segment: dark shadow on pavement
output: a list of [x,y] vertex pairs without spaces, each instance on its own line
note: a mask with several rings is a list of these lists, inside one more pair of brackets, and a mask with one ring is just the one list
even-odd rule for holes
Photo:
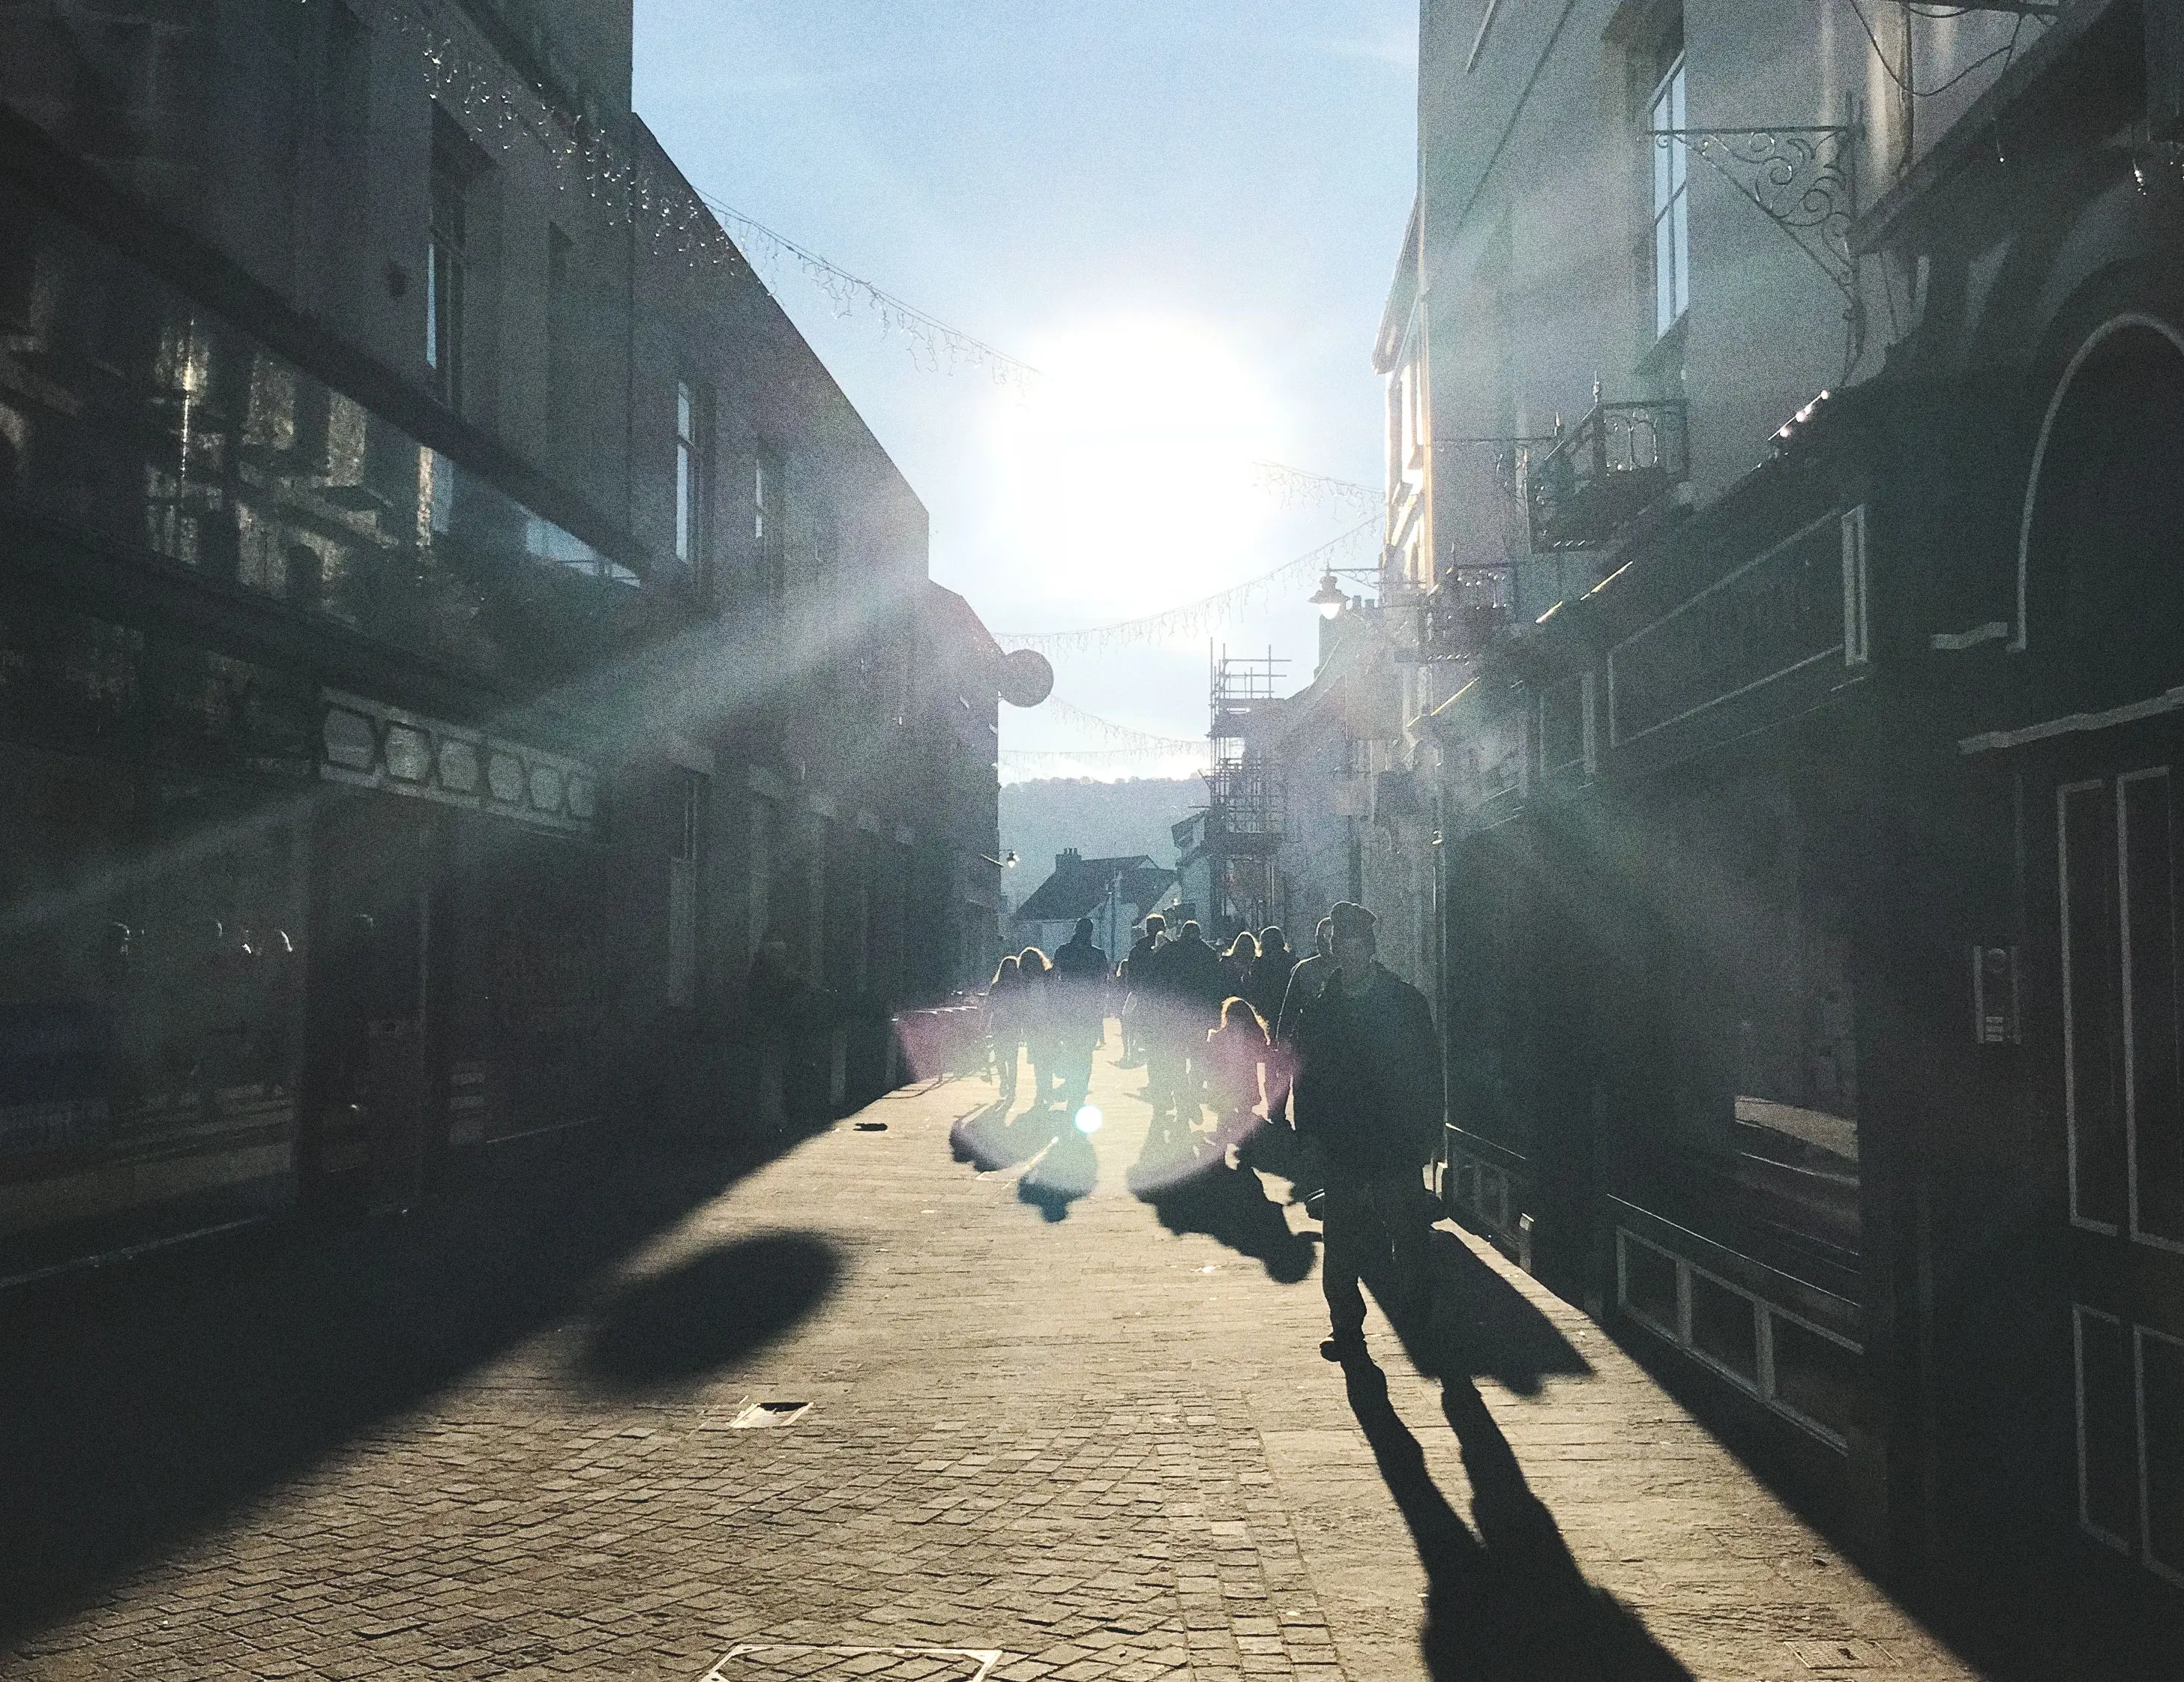
[[[1459,1239],[1443,1230],[1433,1233],[1434,1305],[1430,1328],[1400,1327],[1405,1346],[1422,1372],[1456,1381],[1487,1377],[1521,1396],[1536,1396],[1547,1377],[1590,1377],[1595,1369],[1548,1317]],[[1384,1281],[1368,1273],[1368,1281],[1379,1301],[1391,1301]]]
[[1444,1385],[1443,1411],[1456,1431],[1474,1495],[1473,1525],[1468,1527],[1433,1480],[1419,1445],[1390,1402],[1385,1376],[1373,1362],[1361,1359],[1345,1366],[1348,1398],[1428,1573],[1429,1590],[1421,1648],[1430,1676],[1442,1682],[1689,1682],[1690,1673],[1653,1640],[1637,1616],[1584,1577],[1547,1509],[1529,1490],[1511,1449],[1474,1388],[1459,1378]]
[[816,1311],[833,1294],[843,1271],[833,1247],[816,1234],[795,1232],[766,1234],[710,1249],[662,1273],[636,1281],[601,1312],[581,1362],[586,1375],[609,1388],[641,1392],[702,1377],[772,1341]]
[[1262,1262],[1270,1279],[1283,1284],[1298,1284],[1311,1276],[1317,1250],[1310,1238],[1290,1231],[1279,1207],[1267,1196],[1258,1176],[1248,1168],[1231,1168],[1217,1156],[1201,1162],[1193,1171],[1167,1182],[1132,1180],[1133,1194],[1151,1206],[1163,1226],[1174,1234],[1203,1233],[1243,1255]]
[[956,1161],[973,1164],[982,1172],[990,1172],[1031,1160],[1055,1138],[1061,1122],[1057,1111],[1035,1106],[1011,1119],[1006,1104],[999,1100],[957,1121],[950,1130],[950,1151]]
[[1046,1221],[1056,1223],[1066,1218],[1071,1204],[1091,1193],[1097,1181],[1097,1159],[1091,1139],[1056,1115],[1050,1118],[1052,1144],[1018,1181],[1017,1191],[1020,1200],[1038,1207]]
[[646,1140],[604,1128],[502,1146],[465,1183],[404,1217],[334,1228],[312,1217],[156,1254],[121,1267],[67,1276],[0,1296],[0,1481],[8,1518],[0,1528],[0,1637],[34,1629],[223,1520],[389,1417],[415,1406],[580,1306],[627,1254],[801,1136],[741,1148],[705,1139]]

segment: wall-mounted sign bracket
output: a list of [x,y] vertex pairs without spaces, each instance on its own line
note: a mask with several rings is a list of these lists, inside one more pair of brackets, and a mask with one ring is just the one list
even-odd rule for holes
[[1849,247],[1850,227],[1856,214],[1856,163],[1860,126],[1854,125],[1646,130],[1657,147],[1683,145],[1696,153],[1812,259],[1855,309],[1858,301],[1856,259]]

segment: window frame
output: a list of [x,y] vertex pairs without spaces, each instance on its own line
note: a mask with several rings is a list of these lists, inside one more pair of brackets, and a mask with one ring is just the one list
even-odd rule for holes
[[427,236],[426,265],[426,365],[431,371],[434,393],[447,407],[460,410],[464,393],[463,343],[468,278],[471,170],[456,151],[452,136],[436,132],[429,168]]
[[704,536],[707,473],[705,457],[705,408],[704,387],[687,376],[677,381],[675,426],[674,555],[677,561],[694,569],[700,565],[705,549]]
[[753,528],[755,548],[755,563],[761,595],[777,604],[786,595],[788,509],[783,461],[781,453],[770,444],[761,444],[754,451],[751,482],[754,504]]
[[1652,319],[1656,342],[1668,338],[1687,318],[1691,304],[1689,203],[1689,145],[1682,140],[1662,138],[1662,131],[1680,131],[1688,129],[1688,57],[1680,45],[1648,93],[1645,105],[1649,187],[1649,223],[1652,282]]

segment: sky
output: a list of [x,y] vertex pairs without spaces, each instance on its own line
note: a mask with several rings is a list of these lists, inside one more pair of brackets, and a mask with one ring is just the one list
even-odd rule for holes
[[[637,0],[636,107],[700,191],[1039,370],[1035,379],[1000,383],[977,369],[931,372],[866,309],[844,313],[795,267],[745,242],[754,261],[930,512],[932,576],[965,594],[997,634],[1100,626],[1157,613],[1242,583],[1360,525],[1367,510],[1268,481],[1256,460],[1376,487],[1381,482],[1382,386],[1368,357],[1410,206],[1414,176],[1416,0]],[[1144,775],[1179,765],[1123,758],[1094,719],[1164,738],[1204,737],[1210,637],[1230,653],[1287,656],[1287,688],[1308,682],[1318,632],[1306,581],[1215,627],[1181,631],[1156,643],[1051,650],[1060,706],[1003,710],[1004,774]],[[1349,543],[1343,565],[1373,565],[1369,533]],[[1067,761],[1032,756],[1074,749],[1105,756]]]

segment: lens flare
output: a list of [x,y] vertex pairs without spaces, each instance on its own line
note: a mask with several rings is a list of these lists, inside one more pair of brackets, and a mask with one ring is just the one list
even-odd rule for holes
[[1099,1131],[1104,1122],[1103,1113],[1095,1106],[1087,1104],[1077,1111],[1074,1117],[1074,1125],[1079,1132],[1089,1136]]

